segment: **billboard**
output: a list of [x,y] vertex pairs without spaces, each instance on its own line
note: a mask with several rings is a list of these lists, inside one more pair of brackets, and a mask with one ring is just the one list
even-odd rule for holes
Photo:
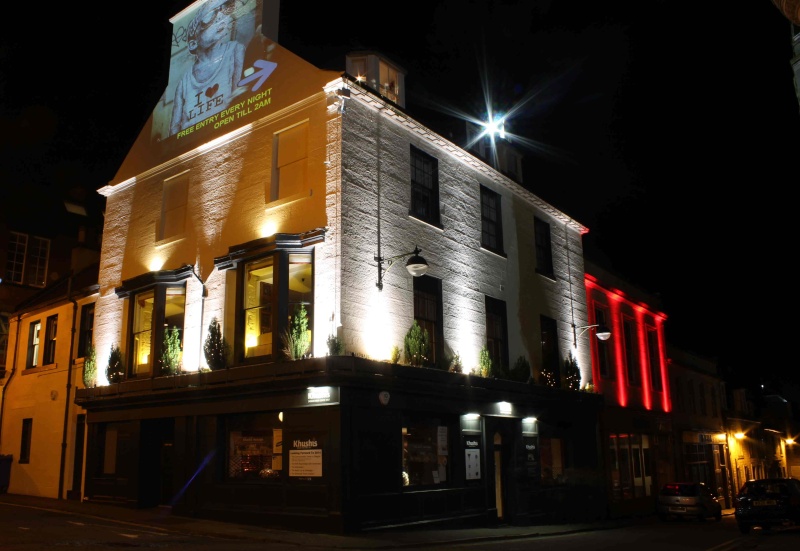
[[274,3],[276,0],[207,0],[193,4],[172,19],[173,28],[167,89],[153,114],[150,138],[153,145],[157,144],[166,151],[182,150],[208,139],[219,131],[225,132],[257,118],[257,111],[270,105],[272,90],[268,80],[279,65],[272,57],[277,44],[264,36],[265,23],[262,2]]

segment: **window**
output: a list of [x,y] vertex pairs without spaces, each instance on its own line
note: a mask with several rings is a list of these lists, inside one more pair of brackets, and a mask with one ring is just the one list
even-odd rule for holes
[[553,263],[552,256],[551,241],[550,224],[535,216],[534,223],[536,258],[536,272],[554,279]]
[[179,237],[185,232],[185,228],[187,213],[188,191],[188,181],[189,183],[188,171],[165,181],[162,194],[162,205],[161,218],[159,226],[159,233],[157,239],[161,240]]
[[656,391],[661,391],[663,387],[661,376],[661,365],[658,341],[658,334],[656,330],[649,327],[647,333],[648,351],[648,355],[651,378],[652,389]]
[[687,390],[688,402],[689,413],[693,415],[697,415],[697,408],[695,388],[694,381],[691,380],[686,383]]
[[9,237],[6,272],[6,281],[13,283],[41,287],[45,287],[49,254],[50,240],[11,231]]
[[[608,341],[603,341],[599,339],[591,339],[596,347],[597,353],[598,370],[601,377],[612,379],[614,378],[614,374],[611,368],[610,353],[610,347]],[[608,321],[609,317],[606,309],[596,304],[594,308],[595,316],[595,322],[600,326],[609,327]]]
[[439,212],[438,161],[418,148],[411,146],[411,204],[410,215],[436,226],[440,225]]
[[711,416],[716,418],[719,414],[719,407],[717,389],[714,385],[711,388],[711,399],[712,403]]
[[425,275],[413,279],[414,293],[414,318],[420,327],[428,332],[430,346],[429,357],[423,361],[423,365],[434,365],[443,358],[443,324],[441,290],[441,280]]
[[241,322],[243,337],[243,345],[236,349],[246,358],[272,359],[282,349],[283,343],[280,337],[288,327],[291,320],[301,306],[307,311],[308,328],[312,333],[313,343],[314,294],[313,256],[309,252],[297,253],[282,250],[244,264],[243,273],[243,306]]
[[543,384],[554,387],[561,388],[561,383],[560,368],[558,350],[558,344],[557,325],[555,320],[546,316],[540,316],[541,330],[542,362],[542,368]]
[[706,385],[700,381],[698,388],[699,396],[699,407],[700,413],[703,417],[707,415],[707,408]]
[[245,273],[244,308],[245,326],[245,357],[265,356],[270,357],[273,353],[273,337],[275,330],[273,323],[273,303],[276,296],[274,292],[274,275],[273,256],[262,259],[248,264]]
[[394,103],[398,103],[399,85],[398,73],[396,69],[381,60],[379,63],[380,93]]
[[230,416],[226,419],[227,427],[227,465],[226,478],[233,480],[266,481],[278,479],[283,469],[283,457],[282,450],[283,434],[282,425],[278,413],[257,413],[255,414]]
[[636,386],[640,384],[638,356],[636,352],[635,341],[634,337],[635,331],[635,321],[629,318],[623,319],[623,333],[628,384]]
[[503,253],[503,239],[501,209],[501,198],[499,194],[482,185],[481,187],[481,217],[482,223],[481,246],[489,250],[498,253]]
[[507,330],[506,303],[502,301],[489,296],[485,297],[486,318],[487,346],[492,362],[493,366],[507,368],[509,364],[508,357]]
[[152,357],[153,321],[155,293],[152,289],[136,295],[134,301],[133,350],[133,375],[140,375],[152,372]]
[[151,272],[124,282],[122,287],[115,289],[120,298],[131,298],[129,340],[130,346],[125,364],[128,377],[156,376],[160,375],[160,364],[166,329],[178,328],[182,344],[185,307],[185,279],[192,275],[192,266],[187,266],[173,271]]
[[79,334],[79,340],[78,357],[86,357],[87,347],[93,343],[93,329],[94,321],[95,303],[93,302],[88,304],[83,305],[81,311]]
[[308,194],[307,174],[308,142],[308,123],[303,123],[275,134],[273,160],[274,158],[273,187],[271,191],[270,201],[293,198],[301,194]]
[[58,315],[48,316],[46,323],[46,330],[44,348],[44,353],[43,364],[47,365],[55,363],[55,357],[57,333]]
[[22,420],[21,443],[20,448],[19,463],[30,463],[30,459],[32,435],[32,426],[33,418],[26,418]]
[[26,364],[26,368],[33,368],[39,365],[38,357],[39,353],[41,321],[32,321],[29,327],[28,350]]
[[403,419],[402,434],[403,448],[402,452],[403,486],[422,486],[446,484],[450,477],[451,459],[449,451],[449,442],[452,423],[436,417],[416,417]]

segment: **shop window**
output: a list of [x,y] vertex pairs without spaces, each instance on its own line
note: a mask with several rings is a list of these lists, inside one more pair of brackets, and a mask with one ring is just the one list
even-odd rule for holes
[[440,222],[439,201],[438,160],[415,147],[411,145],[411,202],[410,215],[435,226],[439,226]]
[[542,485],[563,485],[565,482],[565,475],[564,442],[558,438],[549,438],[541,437],[540,442],[541,479]]
[[289,199],[308,194],[307,172],[308,160],[308,123],[305,122],[275,134],[273,158],[274,162],[273,183],[270,193],[270,201],[281,199]]
[[552,279],[554,278],[554,272],[552,255],[551,230],[549,223],[537,217],[534,217],[535,250],[536,256],[536,272]]
[[28,346],[28,350],[26,362],[26,368],[36,368],[39,364],[40,333],[41,329],[41,320],[31,322],[29,327]]
[[447,484],[450,478],[450,448],[449,443],[451,423],[438,418],[420,418],[418,419],[406,419],[402,428],[403,450],[403,482],[405,486],[414,487]]
[[26,418],[22,420],[21,443],[20,447],[19,464],[30,463],[31,446],[32,438],[32,426],[33,418]]
[[226,475],[229,480],[248,480],[261,481],[278,479],[283,469],[283,434],[282,423],[278,413],[261,413],[227,417],[227,464]]
[[49,365],[55,363],[55,358],[57,335],[58,315],[48,316],[46,321],[46,325],[43,360],[43,365]]

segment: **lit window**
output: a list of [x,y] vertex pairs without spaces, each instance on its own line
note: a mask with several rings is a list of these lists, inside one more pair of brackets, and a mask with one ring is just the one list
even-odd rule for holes
[[39,359],[38,361],[40,340],[41,321],[37,321],[31,322],[29,327],[28,352],[26,364],[26,368],[33,368],[39,366]]
[[47,365],[55,363],[55,357],[56,345],[58,317],[56,314],[48,317],[46,321],[46,328],[43,364]]

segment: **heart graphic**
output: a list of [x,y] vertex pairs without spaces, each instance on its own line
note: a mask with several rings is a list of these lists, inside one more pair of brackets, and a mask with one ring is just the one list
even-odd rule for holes
[[215,83],[215,84],[207,89],[205,93],[207,97],[211,98],[215,95],[219,87],[219,83]]

